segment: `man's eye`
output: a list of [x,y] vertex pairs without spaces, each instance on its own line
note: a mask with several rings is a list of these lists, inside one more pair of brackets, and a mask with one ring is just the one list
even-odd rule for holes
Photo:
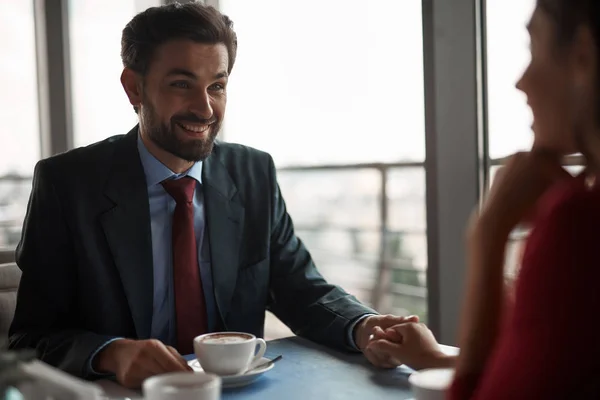
[[217,84],[213,84],[211,87],[212,90],[221,91],[225,90],[225,86],[224,85],[220,83],[215,83]]
[[189,82],[181,81],[176,81],[178,82],[174,82],[170,85],[173,87],[183,89],[189,89],[191,86],[187,83]]

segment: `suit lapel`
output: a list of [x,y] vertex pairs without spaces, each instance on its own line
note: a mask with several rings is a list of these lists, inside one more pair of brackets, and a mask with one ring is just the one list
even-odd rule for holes
[[209,239],[213,282],[215,297],[221,319],[227,329],[226,317],[229,311],[231,302],[236,285],[238,266],[238,260],[244,223],[244,206],[236,201],[237,189],[227,170],[218,157],[218,146],[215,146],[215,151],[203,164],[203,186],[204,200],[206,209],[207,229]]
[[153,268],[151,230],[148,195],[145,176],[137,149],[137,126],[114,145],[116,148],[113,157],[113,162],[108,181],[105,187],[105,195],[114,203],[114,207],[101,215],[101,222],[115,263],[120,275],[131,313],[138,338],[142,339],[150,337],[153,305]]

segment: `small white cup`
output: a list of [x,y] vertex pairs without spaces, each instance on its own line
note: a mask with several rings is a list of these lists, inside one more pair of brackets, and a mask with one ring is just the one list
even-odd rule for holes
[[221,396],[221,378],[215,375],[198,372],[194,373],[186,372],[177,372],[159,375],[149,378],[144,381],[142,386],[143,394],[145,400],[220,400]]
[[[194,339],[194,350],[197,358],[204,371],[217,374],[222,376],[239,374],[243,373],[257,364],[263,356],[266,350],[266,343],[263,339],[257,338],[252,334],[237,332],[218,332],[199,336]],[[257,352],[257,344],[259,347]]]
[[410,383],[416,400],[444,400],[446,395],[447,390],[450,386],[453,380],[454,374],[454,369],[427,369],[413,373],[409,378]]

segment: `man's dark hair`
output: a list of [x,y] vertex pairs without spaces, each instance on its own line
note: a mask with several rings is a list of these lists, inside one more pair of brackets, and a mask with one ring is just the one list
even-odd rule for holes
[[211,6],[207,6],[199,2],[182,4],[176,3],[158,7],[153,7],[136,15],[127,25],[122,32],[121,49],[121,56],[124,67],[128,68],[144,76],[148,71],[156,50],[160,45],[171,40],[188,39],[198,43],[213,44],[222,43],[227,47],[229,61],[228,68],[230,74],[235,61],[237,49],[237,38],[233,27],[233,23],[229,18]]

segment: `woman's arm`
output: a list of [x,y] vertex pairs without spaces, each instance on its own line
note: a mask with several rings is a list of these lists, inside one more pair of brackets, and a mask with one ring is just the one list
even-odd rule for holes
[[452,391],[452,399],[468,399],[477,386],[479,377],[497,341],[503,316],[505,300],[504,287],[504,255],[509,234],[517,225],[531,215],[538,201],[551,185],[565,176],[558,159],[541,149],[527,153],[519,153],[513,156],[497,174],[496,178],[480,214],[476,214],[468,231],[467,276],[459,338],[461,353],[457,361],[456,378]]
[[459,345],[462,350],[456,366],[456,381],[454,387],[454,397],[458,399],[470,397],[477,384],[479,376],[496,342],[500,328],[505,300],[503,275],[504,253],[508,236],[495,229],[494,220],[477,217],[472,228],[468,234],[468,265],[465,297],[463,307],[463,313],[459,335]]

